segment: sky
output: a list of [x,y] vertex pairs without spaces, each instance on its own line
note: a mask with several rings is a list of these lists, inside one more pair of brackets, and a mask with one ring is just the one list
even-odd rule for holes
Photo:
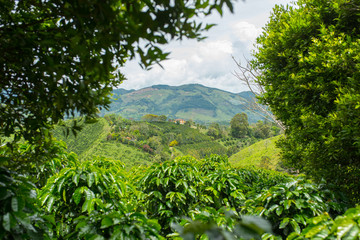
[[250,60],[256,37],[261,34],[262,30],[269,18],[272,8],[277,4],[289,4],[292,0],[248,0],[244,1],[238,0],[234,6],[234,15],[225,10],[222,17],[216,12],[204,20],[208,23],[216,23],[217,25],[205,33],[207,39],[199,42],[195,40],[190,40],[174,41],[162,48],[171,52],[169,59],[162,62],[163,68],[155,64],[152,69],[148,71],[142,69],[136,60],[129,61],[121,70],[127,79],[120,86],[120,88],[131,89],[136,90],[154,85],[163,84],[173,86],[196,83],[206,86],[220,89],[231,92],[236,93],[248,90],[246,86],[232,74],[237,68],[232,56],[238,61],[245,62],[244,56]]

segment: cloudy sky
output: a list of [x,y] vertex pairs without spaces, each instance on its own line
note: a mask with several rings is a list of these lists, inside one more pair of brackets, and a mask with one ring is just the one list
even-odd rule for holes
[[244,2],[239,0],[235,4],[235,12],[233,15],[226,11],[221,18],[216,12],[205,21],[218,24],[209,31],[205,33],[208,37],[205,41],[198,42],[195,40],[185,40],[172,42],[163,48],[171,53],[168,60],[162,62],[164,69],[156,65],[149,71],[142,70],[136,61],[128,62],[122,71],[128,79],[119,87],[127,89],[139,89],[159,84],[164,84],[174,86],[193,83],[198,83],[210,87],[217,88],[236,93],[247,90],[246,86],[239,81],[231,72],[236,71],[236,66],[232,59],[232,55],[238,60],[244,61],[243,56],[250,57],[250,53],[254,49],[253,45],[256,38],[260,33],[268,20],[272,8],[277,4],[288,4],[292,0],[247,0]]

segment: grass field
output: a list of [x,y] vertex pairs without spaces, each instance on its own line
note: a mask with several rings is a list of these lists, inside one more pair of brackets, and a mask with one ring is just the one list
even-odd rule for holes
[[279,155],[280,151],[275,145],[276,141],[280,139],[284,135],[280,135],[275,137],[263,140],[258,142],[243,149],[239,152],[231,156],[229,159],[230,164],[234,167],[251,166],[261,167],[263,168],[274,169],[279,168],[278,164],[280,159]]

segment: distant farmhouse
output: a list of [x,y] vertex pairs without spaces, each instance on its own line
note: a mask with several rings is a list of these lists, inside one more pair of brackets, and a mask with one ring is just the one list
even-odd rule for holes
[[182,125],[186,123],[186,120],[182,119],[174,119],[173,122],[178,123]]

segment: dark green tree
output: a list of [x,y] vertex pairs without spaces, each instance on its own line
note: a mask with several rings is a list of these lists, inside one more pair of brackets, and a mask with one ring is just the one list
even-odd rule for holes
[[188,119],[185,123],[186,126],[191,127],[195,125],[195,123],[191,118],[189,121]]
[[293,6],[276,6],[268,23],[264,29],[263,33],[257,40],[258,47],[253,64],[261,73],[258,80],[264,87],[266,92],[262,98],[262,102],[269,105],[272,111],[286,127],[286,137],[280,144],[282,155],[287,166],[294,167],[319,179],[323,178],[345,190],[355,198],[359,199],[360,187],[360,61],[360,30],[359,26],[360,16],[360,2],[353,0],[346,1],[338,0],[300,0]]
[[247,135],[249,131],[249,127],[248,118],[246,113],[238,113],[231,119],[230,124],[230,130],[231,136],[235,137],[236,138],[243,138]]
[[162,122],[166,122],[167,120],[167,116],[165,115],[160,115],[159,117],[159,121]]
[[270,137],[271,131],[271,127],[269,123],[268,122],[264,122],[260,120],[253,126],[253,127],[252,131],[255,138],[265,139]]
[[208,128],[207,135],[213,137],[214,139],[218,139],[223,137],[224,133],[222,128],[221,127],[219,123],[215,123],[215,121],[213,124],[212,122]]
[[93,118],[101,108],[109,106],[110,100],[109,95],[112,89],[120,84],[125,78],[118,69],[128,60],[138,56],[142,67],[146,68],[167,58],[168,54],[159,48],[173,39],[191,38],[199,40],[203,39],[202,33],[213,25],[203,25],[197,21],[197,17],[206,16],[215,10],[221,14],[224,4],[232,11],[232,0],[165,1],[161,0],[127,0],[123,1],[115,0],[54,0],[10,1],[0,0],[0,8],[0,134],[4,136],[15,136],[15,141],[22,137],[33,142],[41,143],[50,135],[48,129],[55,123],[67,116],[78,114]]

